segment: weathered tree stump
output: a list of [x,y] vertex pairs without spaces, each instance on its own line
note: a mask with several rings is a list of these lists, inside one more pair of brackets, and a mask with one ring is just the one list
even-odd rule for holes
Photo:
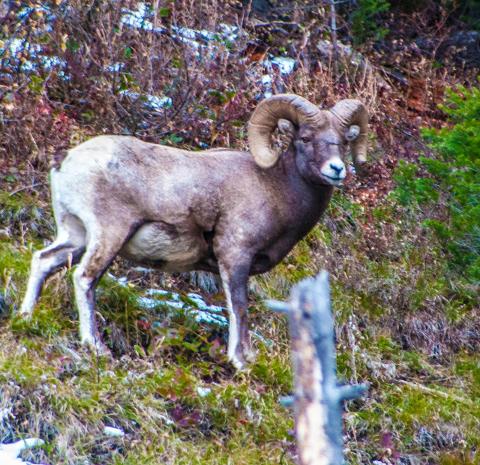
[[295,381],[295,392],[293,398],[283,403],[294,403],[295,423],[299,465],[340,465],[344,464],[343,453],[342,420],[342,401],[360,397],[366,389],[366,385],[339,385],[336,376],[336,362],[334,342],[334,328],[330,302],[330,293],[327,273],[323,271],[314,279],[307,279],[298,284],[292,291],[289,304],[270,302],[271,309],[287,312],[289,316],[290,335],[292,342],[292,358]]

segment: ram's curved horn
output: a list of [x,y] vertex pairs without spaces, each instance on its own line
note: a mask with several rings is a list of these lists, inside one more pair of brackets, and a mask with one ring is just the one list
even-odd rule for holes
[[279,119],[287,119],[297,126],[304,124],[309,124],[313,126],[320,127],[326,123],[326,118],[324,112],[307,100],[294,94],[278,94],[262,101],[257,107],[252,115],[248,124],[248,137],[251,153],[256,163],[263,168],[268,168],[274,165],[278,161],[279,154],[272,150],[271,145],[271,136],[276,126]]
[[[368,135],[368,113],[363,103],[358,100],[350,99],[345,99],[340,101],[333,107],[329,111],[334,117],[332,122],[338,132],[351,142],[352,154],[355,164],[360,165],[366,162],[367,145]],[[356,138],[353,134],[359,132]],[[356,127],[352,128],[352,126],[357,126],[359,130]]]

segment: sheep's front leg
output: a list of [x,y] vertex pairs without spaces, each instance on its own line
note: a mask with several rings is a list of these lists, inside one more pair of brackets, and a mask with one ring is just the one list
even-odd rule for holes
[[248,328],[248,319],[247,315],[248,305],[248,294],[247,289],[250,263],[237,264],[234,265],[220,264],[220,273],[226,297],[227,305],[229,313],[229,329],[228,352],[228,358],[239,371],[244,368],[247,362],[251,362],[254,358]]

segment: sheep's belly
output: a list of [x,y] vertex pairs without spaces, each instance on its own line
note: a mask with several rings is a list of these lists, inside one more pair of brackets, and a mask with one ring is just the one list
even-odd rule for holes
[[189,231],[180,231],[173,225],[161,223],[149,223],[139,228],[121,250],[120,255],[130,260],[159,268],[165,271],[187,271],[193,269],[193,266],[205,256],[208,249],[207,245],[201,234],[196,234]]

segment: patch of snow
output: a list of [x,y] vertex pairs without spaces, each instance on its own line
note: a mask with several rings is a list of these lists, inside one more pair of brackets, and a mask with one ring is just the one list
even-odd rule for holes
[[212,391],[211,388],[198,386],[196,389],[197,394],[202,398],[208,396],[211,392]]
[[1,409],[0,410],[0,423],[12,416],[12,407],[6,407]]
[[194,302],[198,309],[202,310],[206,310],[211,312],[220,313],[224,310],[224,308],[219,306],[211,305],[206,304],[201,295],[194,293],[188,293],[187,296]]
[[137,92],[129,90],[124,90],[120,92],[121,95],[125,95],[134,100],[143,99],[145,106],[157,111],[161,109],[168,108],[172,107],[173,103],[172,99],[166,96],[160,97],[152,95],[146,94],[141,94]]
[[148,16],[149,8],[143,3],[139,3],[137,10],[132,10],[124,9],[123,12],[124,13],[122,17],[121,22],[126,25],[137,29],[141,29],[149,31],[154,31],[153,23],[145,18]]
[[104,433],[106,436],[113,437],[121,437],[125,436],[125,435],[124,431],[118,428],[107,426],[104,429]]
[[239,28],[236,26],[228,25],[230,24],[221,23],[219,26],[222,31],[222,37],[232,42],[238,39],[239,35]]
[[141,273],[145,273],[145,274],[153,272],[152,268],[148,268],[140,266],[137,266],[133,268],[133,270]]
[[272,81],[272,77],[270,75],[266,74],[261,77],[261,81],[263,85],[271,85]]
[[219,306],[211,305],[206,304],[202,297],[198,294],[192,293],[187,294],[189,299],[193,301],[193,302],[197,308],[190,308],[189,313],[194,316],[196,321],[200,323],[204,323],[216,325],[224,327],[228,326],[228,322],[227,318],[222,315],[224,308]]
[[141,297],[137,300],[140,306],[147,309],[151,309],[159,306],[163,306],[171,308],[181,309],[184,307],[184,303],[180,301],[170,300],[159,300],[152,298],[145,297]]
[[114,63],[114,64],[106,66],[105,70],[109,71],[110,72],[118,72],[125,68],[125,63],[119,62]]
[[9,444],[0,444],[0,465],[35,465],[30,462],[25,462],[18,457],[23,450],[43,445],[44,441],[40,439],[36,438],[28,438]]
[[276,85],[277,91],[283,87],[283,79],[291,74],[294,70],[296,62],[295,59],[288,57],[275,56],[269,55],[262,63],[265,73],[260,78],[260,83],[264,93],[258,98],[270,98],[273,94],[273,86]]
[[172,296],[176,293],[173,293],[170,291],[165,290],[161,289],[149,289],[148,291],[147,289],[146,295],[153,296],[157,295],[166,296]]
[[[150,309],[160,306],[177,309],[182,309],[187,314],[192,316],[197,322],[210,324],[227,328],[228,324],[227,318],[222,315],[224,308],[216,305],[208,305],[199,294],[193,293],[187,294],[187,301],[183,301],[180,294],[159,289],[149,289],[143,297],[138,298],[138,302],[143,308]],[[166,300],[154,299],[155,296],[167,297]]]
[[205,323],[215,325],[222,327],[228,327],[228,322],[227,318],[222,315],[211,314],[204,310],[198,310],[192,309],[188,312],[194,316],[195,320],[200,323]]
[[[182,42],[188,44],[192,49],[197,50],[201,48],[202,46],[198,41],[191,39],[190,39],[186,37],[173,35],[172,37],[177,38]],[[200,55],[197,51],[195,54],[195,55],[198,59],[200,56]]]
[[273,57],[270,61],[271,64],[278,67],[282,75],[288,75],[292,73],[294,69],[296,62],[293,58],[287,57],[282,57],[276,56],[278,57]]
[[[15,55],[21,51],[22,51],[25,46],[25,40],[23,39],[14,38],[6,43],[8,50],[11,54],[11,55]],[[1,49],[2,51],[5,49]]]
[[[219,24],[220,33],[206,30],[197,30],[181,26],[171,26],[172,37],[177,39],[184,43],[188,44],[192,49],[197,50],[203,46],[198,40],[205,42],[211,42],[219,39],[233,41],[237,39],[239,34],[239,28],[226,24]],[[122,23],[130,27],[156,33],[171,33],[168,29],[162,26],[155,26],[150,20],[152,9],[143,3],[139,3],[136,10],[123,9]]]
[[43,55],[42,58],[42,64],[48,69],[52,69],[50,68],[57,67],[62,68],[66,66],[66,62],[55,56],[47,56]]
[[[200,294],[191,292],[184,296],[176,292],[160,289],[152,289],[145,290],[144,295],[137,298],[137,302],[142,308],[150,310],[161,307],[173,310],[181,310],[187,315],[191,316],[197,323],[203,323],[225,329],[229,327],[228,318],[224,316],[225,308],[221,306],[207,304],[204,299]],[[263,336],[257,331],[253,331],[251,335],[268,347],[273,346],[273,341]],[[128,282],[125,277],[117,278],[109,272],[108,276],[126,286]],[[161,321],[154,321],[151,328],[157,328],[162,327]]]
[[273,94],[272,81],[272,77],[268,74],[262,75],[261,82],[264,90],[263,94],[264,98],[270,98]]
[[[23,39],[14,38],[13,40],[7,41],[4,48],[0,48],[0,54],[7,49],[10,56],[14,56],[23,51],[23,50],[27,50],[29,54],[32,58],[38,58],[39,61],[45,68],[50,69],[56,67],[63,68],[66,64],[66,62],[54,56],[43,55],[41,46],[37,44],[33,44]],[[34,71],[37,67],[37,63],[27,59],[21,66],[22,71]]]
[[116,282],[123,287],[127,286],[128,282],[127,278],[125,277],[120,277],[118,278],[111,273],[107,273],[107,276],[112,279]]
[[193,44],[196,49],[200,44],[194,39],[201,39],[207,42],[215,39],[216,35],[214,32],[206,30],[195,30],[190,28],[179,26],[181,27],[175,27],[175,26],[171,29],[177,34],[173,36],[185,41]]

